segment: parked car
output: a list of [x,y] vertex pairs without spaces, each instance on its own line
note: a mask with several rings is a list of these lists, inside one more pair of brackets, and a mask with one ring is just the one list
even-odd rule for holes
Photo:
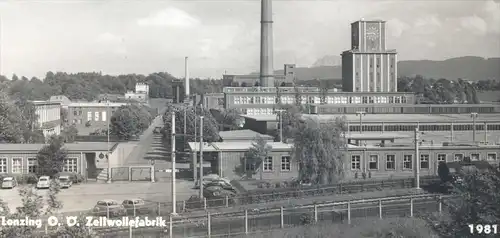
[[15,177],[4,177],[2,180],[2,186],[1,184],[2,189],[11,189],[17,186],[17,181]]
[[232,185],[229,180],[222,178],[221,178],[207,182],[204,186],[204,188],[210,187],[213,186],[217,186],[222,188],[223,189],[232,191],[236,193],[236,191]]
[[[127,212],[128,215],[131,215],[144,214],[149,212],[148,207],[147,208],[145,202],[143,199],[137,198],[133,198],[131,199],[127,199],[122,202],[122,204],[125,208]],[[135,214],[134,212],[135,210]]]
[[[205,185],[212,181],[216,180],[220,180],[221,178],[216,174],[210,174],[205,176],[204,176],[202,180],[203,180],[203,185]],[[198,179],[195,183],[195,189],[199,189],[200,187],[200,180]]]
[[127,213],[127,211],[123,205],[118,203],[116,200],[106,199],[105,200],[101,200],[97,202],[92,211],[94,215],[101,216],[108,216],[112,217],[121,216],[125,216]]
[[50,186],[50,177],[48,176],[41,176],[38,181],[36,185],[36,188],[39,189],[44,189],[44,188],[48,189]]
[[59,176],[58,181],[61,188],[70,188],[72,186],[72,182],[70,178],[70,176]]

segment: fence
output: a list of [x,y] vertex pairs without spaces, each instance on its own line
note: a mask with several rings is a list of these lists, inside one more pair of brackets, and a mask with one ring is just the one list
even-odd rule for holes
[[135,166],[117,167],[111,168],[111,180],[114,181],[150,181],[154,182],[154,166],[140,166],[139,165]]
[[138,235],[159,237],[166,234],[164,230],[168,230],[169,237],[231,237],[253,233],[264,230],[282,229],[293,226],[329,221],[330,222],[351,224],[352,219],[367,217],[377,217],[381,219],[388,217],[412,217],[431,212],[437,212],[442,213],[443,209],[442,200],[451,198],[451,196],[431,195],[419,195],[357,200],[318,204],[311,204],[293,207],[282,207],[263,210],[246,210],[237,212],[221,213],[207,213],[201,216],[185,216],[165,217],[168,221],[168,227],[144,228],[105,228],[97,230],[100,234],[114,234],[122,232],[132,233],[134,236]]

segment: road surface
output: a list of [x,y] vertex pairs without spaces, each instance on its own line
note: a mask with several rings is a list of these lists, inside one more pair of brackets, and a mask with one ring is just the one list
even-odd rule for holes
[[[239,235],[245,232],[244,217],[241,213],[240,215],[220,217],[214,216],[211,217],[211,235],[221,237],[221,235],[228,237]],[[281,216],[279,211],[276,212],[263,214],[249,214],[248,227],[249,232],[260,230],[268,230],[280,228],[280,224]],[[205,237],[208,233],[208,229],[206,219],[193,219],[187,224],[174,226],[173,233],[175,237]],[[406,217],[410,216],[410,203],[408,199],[403,201],[385,202],[382,207],[382,217]],[[347,213],[345,207],[331,207],[318,209],[318,222],[347,223]],[[370,217],[379,217],[379,207],[377,202],[370,204],[353,204],[351,207],[351,219]],[[287,227],[301,224],[301,220],[305,217],[312,219],[314,213],[312,209],[300,209],[302,210],[284,211],[284,226]],[[414,216],[430,212],[434,212],[438,210],[438,204],[436,200],[432,199],[415,199],[413,204]],[[133,232],[134,237],[167,237],[168,233],[165,233],[163,228],[148,229],[134,229]],[[128,237],[130,231],[123,231],[105,234],[101,237]]]

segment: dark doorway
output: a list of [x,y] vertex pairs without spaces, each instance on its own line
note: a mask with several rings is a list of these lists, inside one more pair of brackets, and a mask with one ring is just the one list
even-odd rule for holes
[[96,166],[96,153],[85,153],[85,156],[87,164],[87,178],[90,179],[97,179],[98,174],[99,172]]

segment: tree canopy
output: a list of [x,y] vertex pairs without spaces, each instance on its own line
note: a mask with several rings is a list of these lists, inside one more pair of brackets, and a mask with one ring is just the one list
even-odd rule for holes
[[299,165],[299,180],[306,181],[316,184],[326,184],[338,182],[344,175],[343,153],[346,145],[344,137],[346,130],[345,118],[339,118],[323,123],[311,119],[307,119],[299,124],[297,131],[293,134],[294,142],[292,153]]
[[[245,160],[243,164],[246,168],[245,170],[254,174],[259,171],[261,181],[263,178],[263,168],[262,164],[264,160],[269,154],[272,150],[272,146],[268,144],[264,138],[257,136],[252,143],[252,147],[245,153]],[[246,170],[250,168],[250,171]]]
[[37,176],[53,176],[62,171],[63,169],[64,163],[67,158],[67,151],[63,148],[64,144],[60,137],[53,136],[49,140],[49,144],[45,146],[38,152],[36,157],[38,165],[36,172]]
[[457,81],[453,81],[445,79],[426,79],[419,75],[412,77],[402,77],[398,79],[398,92],[413,92],[422,96],[422,103],[443,104],[461,103],[476,104],[480,103],[480,102],[477,96],[476,87],[472,84],[459,78]]
[[150,112],[147,107],[142,105],[136,104],[130,104],[119,107],[112,116],[110,122],[110,134],[114,135],[121,139],[128,140],[135,136],[137,136],[141,133],[148,128],[153,118]]

